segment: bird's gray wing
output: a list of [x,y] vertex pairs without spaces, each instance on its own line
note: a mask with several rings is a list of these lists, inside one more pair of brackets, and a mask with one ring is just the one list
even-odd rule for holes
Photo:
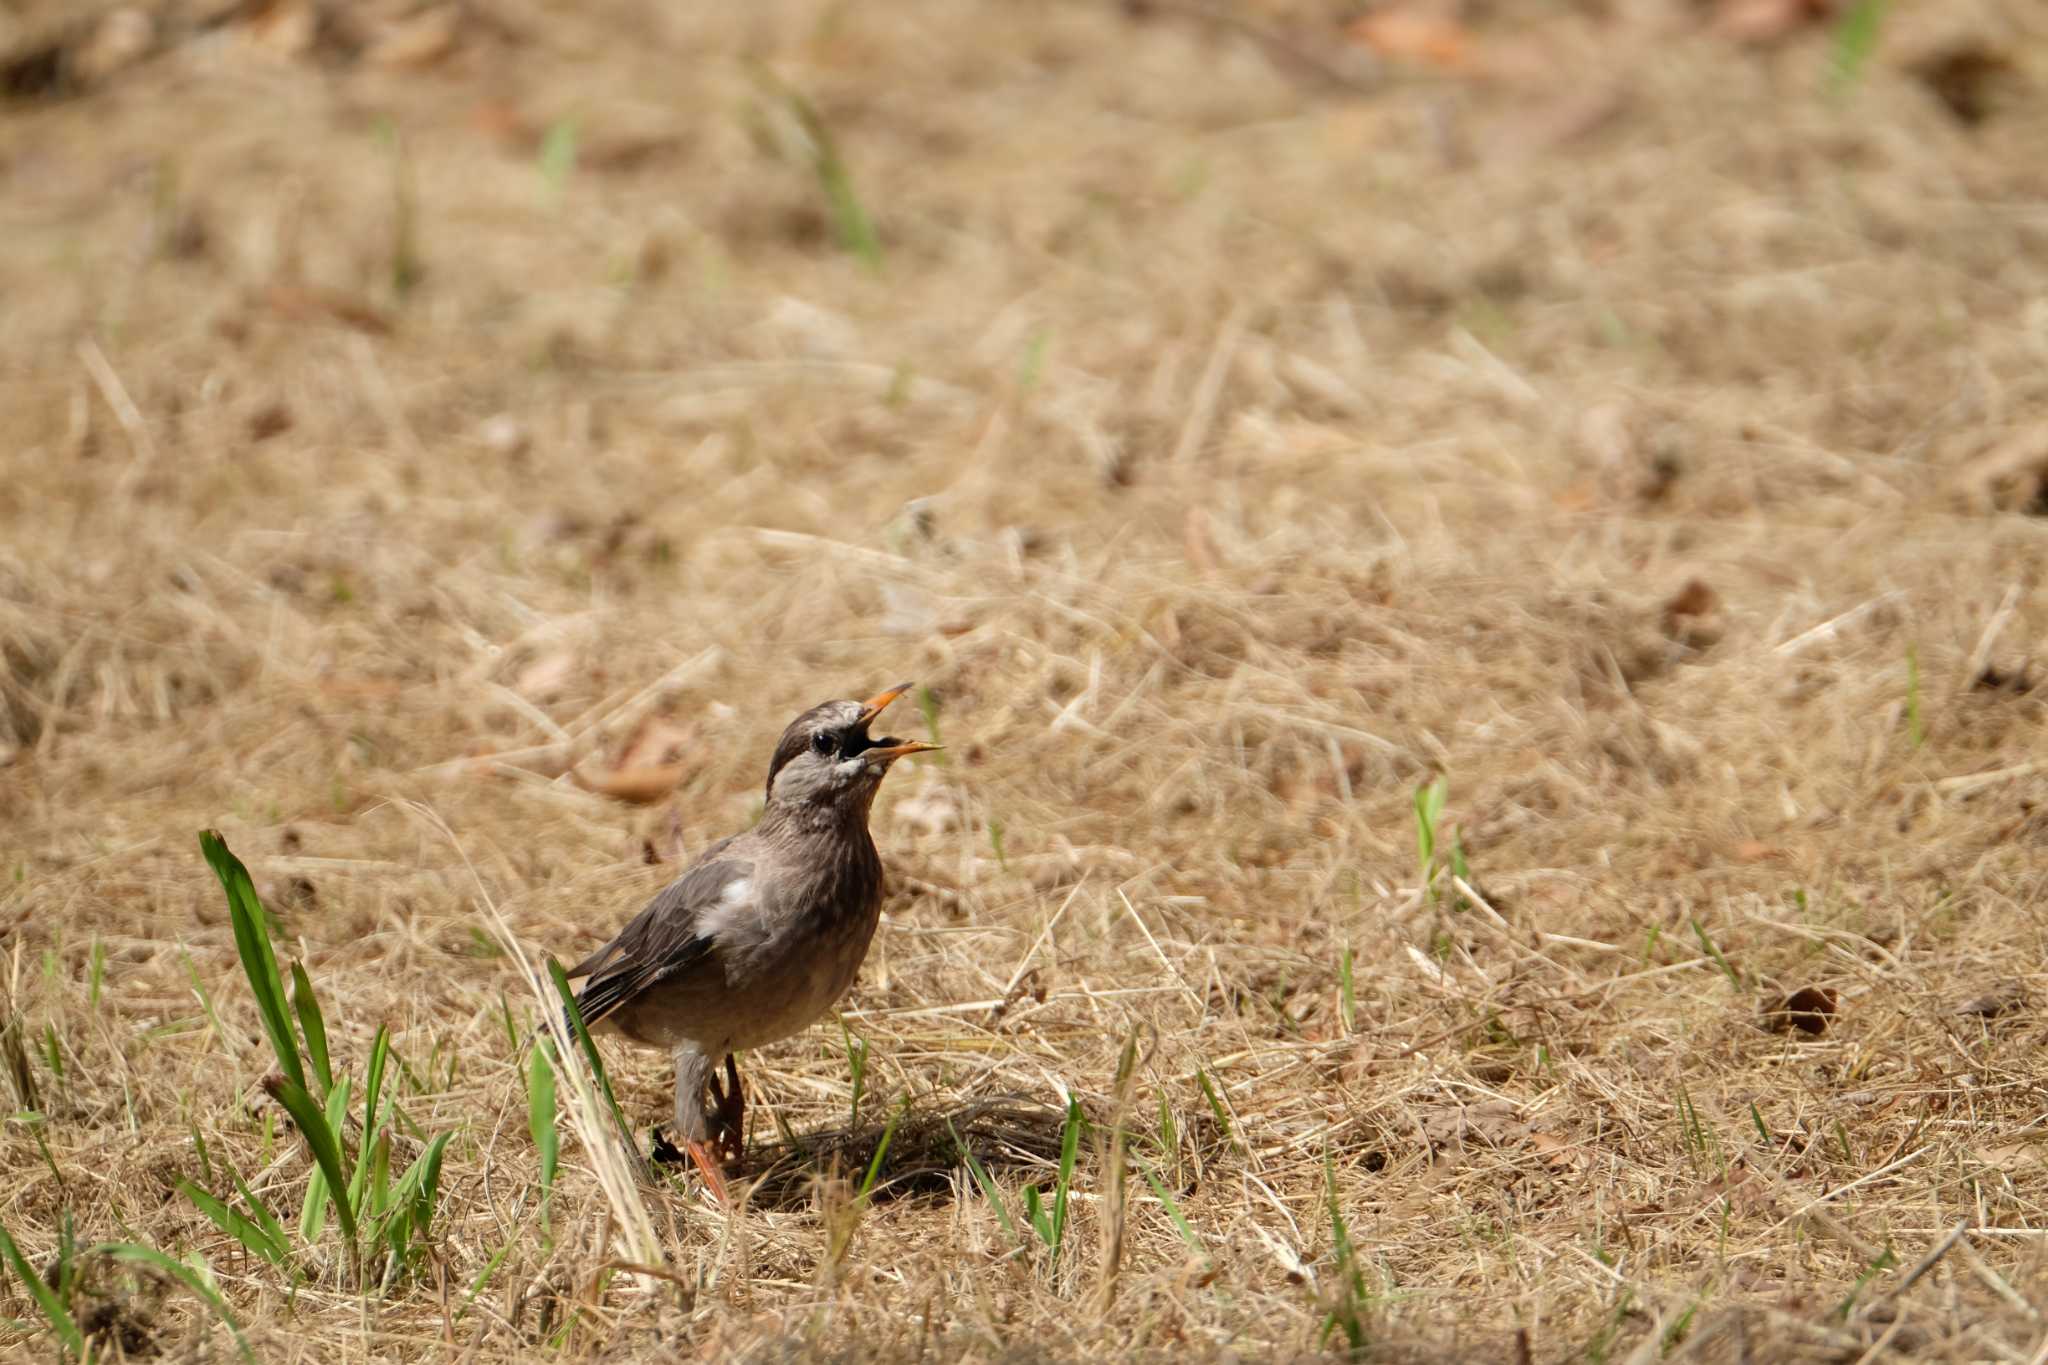
[[706,911],[720,904],[730,886],[751,876],[753,864],[750,860],[722,857],[724,844],[708,849],[690,869],[663,890],[611,941],[567,974],[589,976],[576,1001],[587,1025],[593,1025],[652,986],[706,958],[716,943],[706,919]]

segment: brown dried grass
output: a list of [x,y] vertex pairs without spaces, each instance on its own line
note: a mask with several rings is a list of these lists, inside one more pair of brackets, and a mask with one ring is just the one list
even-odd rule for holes
[[[1344,94],[1189,9],[1133,20],[1106,6],[753,7],[747,19],[620,3],[588,16],[511,7],[426,72],[278,60],[195,38],[71,102],[15,107],[0,126],[10,440],[0,476],[0,935],[56,1171],[22,1121],[0,1127],[0,1220],[40,1256],[67,1206],[87,1239],[126,1234],[208,1257],[267,1360],[524,1358],[559,1332],[567,1358],[1305,1355],[1338,1289],[1324,1163],[1358,1251],[1374,1359],[2043,1359],[2045,691],[1972,683],[2033,657],[2048,611],[2017,441],[2048,418],[2048,193],[2038,101],[1963,132],[1884,54],[1848,104],[1822,96],[1823,39],[1742,54],[1651,8],[1542,15],[1502,76]],[[800,706],[913,674],[936,690],[949,761],[895,776],[876,823],[899,888],[846,1020],[874,1049],[861,1118],[831,1025],[755,1057],[756,1151],[731,1215],[678,1186],[648,1189],[676,1281],[598,1287],[608,1213],[572,1145],[550,1246],[538,1232],[520,1072],[497,1017],[522,988],[490,943],[463,859],[400,803],[445,819],[524,943],[571,959],[615,928],[687,852],[751,819],[767,744]],[[323,990],[341,1054],[358,1058],[379,1021],[423,1077],[405,1104],[425,1130],[454,1129],[434,1281],[365,1300],[317,1278],[292,1297],[172,1193],[204,1139],[294,1207],[304,1158],[262,1163],[261,1039],[194,830],[223,827]],[[953,1155],[949,1117],[1010,1193],[1049,1176],[1066,1092],[1108,1124],[1118,1051],[1135,1030],[1142,1050],[1130,1122],[1206,1248],[1194,1254],[1142,1179],[1112,1208],[1100,1137],[1085,1145],[1066,1258],[1016,1253]],[[815,99],[882,230],[879,275],[843,254],[754,57]],[[1474,884],[1435,903],[1418,886],[1411,793],[1440,772]],[[654,722],[680,785],[648,810],[579,787]],[[139,1301],[140,1340],[184,1356],[226,1349],[198,1308]],[[378,114],[405,133],[422,280],[394,292],[397,180]],[[585,159],[551,194],[524,131],[572,115]],[[667,1112],[661,1060],[614,1052],[624,1104],[643,1123]],[[909,1100],[876,1203],[849,1204],[885,1115]],[[1803,988],[1833,992],[1821,1032],[1769,1029],[1769,1010]],[[2007,41],[2026,16],[1990,5],[1947,10]],[[1340,1018],[1338,962],[1357,958],[1355,1027]],[[191,996],[196,972],[228,1027],[213,1037]],[[87,1006],[92,944],[108,953],[105,999]],[[508,1240],[506,1260],[466,1311],[462,1293]]]

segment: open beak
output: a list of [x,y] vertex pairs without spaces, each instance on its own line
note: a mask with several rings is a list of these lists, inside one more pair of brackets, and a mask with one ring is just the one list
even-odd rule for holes
[[[889,763],[908,755],[940,749],[943,746],[917,741],[906,741],[884,736],[862,752],[866,755]],[[865,729],[895,700],[911,689],[913,683],[905,682],[882,692],[864,703],[859,719],[860,726]]]
[[887,743],[864,750],[864,756],[879,758],[887,762],[891,762],[907,755],[940,750],[943,746],[913,740]]
[[912,688],[913,682],[905,682],[882,692],[864,703],[858,721],[859,725],[864,728],[868,726],[894,701]]

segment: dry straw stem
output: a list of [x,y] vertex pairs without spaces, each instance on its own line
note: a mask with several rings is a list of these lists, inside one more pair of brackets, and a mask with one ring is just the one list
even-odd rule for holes
[[635,1151],[631,1132],[620,1130],[567,1020],[558,992],[547,971],[535,966],[503,917],[456,834],[429,805],[407,801],[406,810],[441,834],[459,855],[475,886],[478,904],[496,941],[518,968],[533,996],[541,1026],[554,1047],[550,1062],[558,1079],[567,1078],[570,1102],[567,1114],[599,1183],[611,1215],[611,1231],[618,1237],[623,1259],[614,1263],[640,1279],[649,1289],[667,1275],[659,1270],[664,1258],[663,1246],[639,1189],[642,1165]]
[[[1895,5],[1854,90],[1829,90],[1824,30],[1757,52],[1691,30],[1691,5],[1471,5],[1473,71],[1358,94],[1302,74],[1205,4],[437,5],[454,37],[428,66],[377,65],[388,6],[226,6],[188,46],[162,5],[153,54],[66,100],[14,94],[0,125],[0,376],[0,1017],[0,1222],[41,1267],[62,1228],[206,1258],[264,1360],[1294,1358],[1363,1341],[1365,1358],[1817,1362],[2035,1360],[2044,1344],[2048,954],[2048,605],[2039,431],[2048,429],[2039,5]],[[579,1079],[559,1091],[576,1132],[543,1221],[517,1039],[535,962],[587,953],[705,846],[753,820],[773,739],[803,706],[908,678],[931,687],[946,757],[893,773],[873,813],[894,891],[845,1018],[870,1047],[858,1126],[840,1031],[828,1024],[747,1058],[754,1147],[729,1216],[632,1170]],[[450,1133],[429,1268],[376,1301],[284,1280],[177,1195],[180,1179],[297,1209],[308,1170],[260,1090],[268,1054],[194,830],[221,827],[328,1006],[336,1057],[389,1030],[395,1101],[422,1133]],[[177,1360],[232,1348],[194,1297],[99,1273],[73,1309]],[[878,273],[841,249],[818,177],[749,63],[809,102],[882,246]],[[1910,72],[1958,43],[2014,58],[2015,101],[1965,127]],[[1068,1093],[1085,1115],[1058,1264],[1014,1235],[1025,1187],[1055,1183]],[[670,1111],[667,1059],[603,1043],[623,1110],[642,1133]],[[642,806],[583,789],[652,732],[669,792]],[[1356,5],[1238,2],[1259,27],[1330,45]],[[48,1357],[30,1298],[0,1285],[0,1356]],[[1418,875],[1415,788],[1444,775],[1432,894]],[[842,1199],[909,1101],[856,1225]],[[1134,1027],[1147,1042],[1119,1125],[1118,1061]],[[403,139],[412,190],[402,203],[381,118]],[[1355,1255],[1340,1267],[1329,1189]]]

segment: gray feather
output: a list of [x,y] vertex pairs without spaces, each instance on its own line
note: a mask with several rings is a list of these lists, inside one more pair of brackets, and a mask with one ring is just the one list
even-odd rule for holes
[[663,890],[613,939],[569,973],[590,976],[576,999],[587,1025],[593,1025],[656,984],[702,962],[717,946],[702,922],[706,911],[719,903],[729,885],[752,875],[752,862],[717,858],[730,839],[707,849],[696,864]]

